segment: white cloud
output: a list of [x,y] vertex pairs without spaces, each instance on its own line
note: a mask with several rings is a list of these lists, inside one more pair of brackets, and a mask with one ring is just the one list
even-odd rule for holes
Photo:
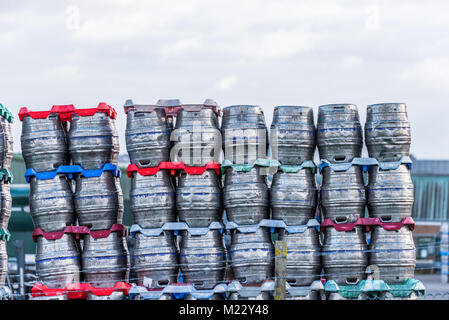
[[78,6],[74,5],[70,5],[66,7],[66,21],[65,19],[66,28],[70,31],[79,30],[80,28],[80,9]]
[[449,89],[449,57],[442,57],[440,58],[428,58],[418,62],[410,66],[405,68],[399,75],[400,79],[405,81],[408,83],[414,83],[420,87],[425,86],[425,88],[433,90],[440,90],[446,93]]
[[366,29],[371,30],[376,30],[380,29],[381,25],[380,24],[380,16],[379,18],[380,12],[379,7],[375,6],[371,6],[365,9],[366,15],[365,25]]
[[233,75],[232,76],[228,76],[222,79],[216,84],[216,88],[220,91],[225,92],[231,90],[239,81],[237,76]]

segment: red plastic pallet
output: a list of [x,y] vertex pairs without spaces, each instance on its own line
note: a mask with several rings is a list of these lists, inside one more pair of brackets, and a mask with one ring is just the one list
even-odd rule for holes
[[70,121],[72,113],[76,113],[80,116],[91,116],[98,112],[103,112],[113,119],[116,119],[117,115],[116,110],[106,103],[102,102],[95,108],[87,108],[77,109],[72,105],[54,105],[50,111],[29,111],[27,107],[22,107],[19,112],[19,118],[21,122],[24,117],[29,116],[34,119],[44,119],[48,117],[52,113],[56,113],[60,115],[61,121]]
[[215,170],[217,174],[220,174],[220,169],[221,165],[215,162],[210,162],[204,166],[198,167],[194,166],[190,167],[181,162],[162,162],[156,167],[144,168],[140,168],[134,164],[130,164],[127,169],[127,174],[130,179],[132,174],[136,172],[143,176],[154,175],[161,169],[170,170],[171,174],[174,175],[179,171],[183,170],[188,174],[197,175],[201,175],[207,170]]
[[128,229],[124,225],[120,224],[114,224],[110,229],[102,230],[91,230],[85,226],[68,226],[63,229],[65,230],[49,232],[45,232],[40,228],[34,229],[32,236],[34,242],[37,242],[38,237],[42,236],[47,240],[53,240],[60,239],[65,234],[75,234],[76,239],[80,239],[81,235],[85,235],[88,234],[95,239],[108,237],[112,232],[120,232],[121,236],[128,236]]
[[330,219],[324,219],[321,224],[321,228],[332,227],[339,231],[351,231],[357,226],[363,226],[367,227],[368,232],[371,226],[380,226],[386,230],[390,231],[397,230],[401,229],[404,225],[408,225],[413,232],[415,225],[414,220],[410,217],[406,217],[400,222],[383,222],[378,218],[358,218],[355,222],[349,223],[336,223]]
[[73,283],[69,284],[64,288],[50,288],[40,283],[35,284],[32,289],[32,297],[38,297],[45,296],[50,297],[54,296],[67,295],[68,299],[87,299],[88,292],[97,296],[108,296],[115,292],[122,292],[128,296],[129,290],[133,285],[123,282],[117,282],[114,287],[104,288],[93,287],[90,283]]
[[202,108],[207,108],[212,109],[219,117],[221,114],[221,110],[218,105],[196,104],[184,104],[177,106],[169,106],[147,105],[140,105],[136,104],[132,106],[124,106],[124,110],[126,115],[130,110],[134,110],[140,112],[151,112],[157,109],[165,109],[166,116],[172,116],[176,117],[179,110],[183,109],[190,112],[199,112]]

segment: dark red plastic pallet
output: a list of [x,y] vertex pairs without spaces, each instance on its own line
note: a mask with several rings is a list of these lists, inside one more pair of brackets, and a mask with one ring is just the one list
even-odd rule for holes
[[67,295],[68,299],[86,299],[88,294],[91,293],[97,296],[108,296],[115,292],[121,291],[128,296],[129,290],[133,285],[123,282],[117,282],[114,287],[104,288],[93,287],[90,283],[75,283],[69,284],[64,288],[50,288],[40,283],[35,284],[32,289],[32,297],[38,297],[45,296],[50,297],[54,296]]
[[367,231],[369,231],[369,227],[374,226],[380,226],[386,230],[390,231],[397,230],[401,229],[404,225],[408,225],[413,232],[415,225],[414,220],[410,217],[406,217],[400,222],[384,222],[379,218],[358,218],[355,222],[349,223],[336,223],[330,219],[324,219],[321,224],[321,228],[332,227],[339,231],[351,231],[357,226],[363,226],[367,227]]
[[76,234],[76,239],[80,239],[80,236],[88,234],[95,239],[108,237],[112,232],[120,232],[121,236],[128,236],[128,229],[124,225],[120,224],[114,224],[110,229],[104,230],[91,230],[85,226],[68,226],[61,231],[45,232],[40,228],[34,229],[32,236],[34,242],[37,242],[38,237],[42,236],[47,240],[53,240],[60,239],[65,234]]
[[95,108],[87,108],[77,109],[72,105],[55,105],[48,111],[29,111],[27,107],[22,107],[19,112],[19,118],[21,122],[25,116],[29,116],[34,119],[44,119],[48,117],[51,113],[55,113],[59,114],[62,121],[70,121],[72,113],[76,113],[80,116],[91,116],[98,112],[103,112],[113,119],[116,119],[117,115],[115,109],[110,106],[106,103],[102,102]]
[[127,174],[130,179],[132,174],[136,172],[143,176],[154,175],[161,169],[170,170],[171,174],[174,175],[179,171],[183,170],[188,174],[197,175],[201,175],[207,170],[215,170],[217,174],[220,174],[220,169],[221,165],[215,162],[211,162],[202,167],[187,166],[181,162],[162,162],[156,167],[144,168],[140,168],[134,164],[130,164],[127,169]]

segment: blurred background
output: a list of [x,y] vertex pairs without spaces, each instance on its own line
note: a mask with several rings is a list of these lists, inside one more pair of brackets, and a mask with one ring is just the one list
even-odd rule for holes
[[[143,0],[128,1],[124,0],[18,1],[0,1],[0,100],[16,117],[13,125],[14,151],[13,169],[14,183],[11,188],[13,199],[13,212],[9,228],[13,240],[24,239],[26,263],[32,268],[34,247],[31,237],[33,226],[29,213],[28,200],[29,188],[24,179],[25,167],[20,152],[21,124],[17,116],[20,107],[25,106],[32,110],[49,110],[54,104],[73,104],[77,107],[95,107],[104,100],[118,111],[117,129],[120,135],[122,172],[128,164],[125,143],[126,116],[123,111],[124,100],[131,98],[137,103],[154,104],[159,98],[179,98],[184,103],[202,103],[207,97],[216,100],[221,107],[234,104],[259,104],[264,108],[267,125],[271,124],[274,105],[302,105],[314,107],[316,121],[318,106],[330,103],[355,103],[359,108],[361,122],[365,123],[366,105],[384,102],[406,102],[412,129],[413,179],[415,186],[415,200],[413,216],[417,224],[414,235],[417,246],[417,273],[439,273],[439,244],[441,223],[449,220],[449,151],[445,144],[449,139],[448,123],[449,115],[449,32],[449,1],[313,1],[281,0],[210,1],[196,0],[170,2]],[[129,180],[124,173],[121,182],[125,199],[125,225],[132,223],[129,211]],[[7,243],[12,273],[17,260],[14,240]]]

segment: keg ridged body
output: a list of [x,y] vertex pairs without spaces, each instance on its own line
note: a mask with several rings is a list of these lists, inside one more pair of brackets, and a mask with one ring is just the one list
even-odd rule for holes
[[43,237],[38,238],[36,246],[36,271],[40,282],[51,288],[63,288],[70,283],[80,283],[80,250],[74,234],[64,234],[60,239],[52,240],[47,240]]
[[321,201],[321,213],[324,218],[329,218],[339,223],[352,222],[365,215],[366,196],[362,168],[359,166],[352,165],[347,171],[335,171],[330,167],[325,167],[322,172]]
[[180,247],[180,264],[184,282],[193,284],[198,289],[211,289],[220,283],[224,281],[225,270],[226,266],[226,258],[224,244],[222,236],[218,230],[211,230],[203,235],[193,235],[186,231],[182,231],[182,239]]
[[74,112],[71,116],[71,120],[70,129],[68,133],[68,147],[73,164],[79,165],[84,169],[97,169],[102,168],[104,164],[109,163],[117,164],[119,151],[119,143],[118,136],[115,125],[115,120],[110,118],[106,113],[98,112],[91,116],[80,116]]
[[281,164],[288,165],[298,165],[308,160],[313,160],[316,144],[316,129],[314,124],[313,109],[309,107],[297,106],[276,106],[274,110],[270,134],[270,141],[273,158],[279,160]]
[[370,157],[374,157],[380,161],[398,161],[403,156],[408,156],[411,142],[411,133],[409,120],[408,120],[406,104],[402,103],[387,103],[385,104],[376,104],[367,106],[367,119],[365,125],[365,138],[368,151]]
[[146,236],[141,233],[137,233],[135,236],[136,242],[133,253],[133,268],[137,276],[137,281],[138,285],[143,285],[145,277],[152,279],[150,287],[155,288],[160,288],[170,283],[176,283],[178,275],[179,255],[176,246],[175,238],[172,232],[165,231],[158,236]]
[[150,112],[142,112],[131,110],[127,113],[126,142],[127,150],[132,164],[136,164],[140,167],[151,167],[158,166],[161,162],[170,161],[170,152],[171,144],[170,137],[171,131],[167,124],[167,118],[164,108],[158,108]]
[[258,284],[274,276],[274,248],[270,236],[269,230],[264,228],[258,228],[256,232],[252,233],[245,233],[237,231],[234,231],[232,235],[232,242],[230,250],[231,261],[231,265],[235,279],[244,284]]
[[222,217],[223,201],[222,189],[220,185],[219,177],[214,170],[206,170],[203,174],[199,175],[188,174],[182,171],[178,179],[178,186],[176,192],[176,203],[179,220],[185,222],[191,227],[208,227],[212,221],[220,221]]
[[76,218],[73,201],[72,186],[66,175],[57,175],[52,179],[44,180],[40,180],[33,176],[30,180],[30,194],[29,198],[30,208],[30,212],[35,228],[40,228],[46,232],[58,231],[63,230],[67,225],[76,225]]
[[24,117],[22,126],[21,143],[22,153],[27,170],[31,168],[38,172],[51,171],[56,170],[59,166],[68,164],[67,137],[66,126],[61,120],[58,114],[52,113],[47,118],[41,119],[34,119],[29,116]]
[[317,127],[317,143],[320,159],[325,159],[331,162],[350,162],[356,157],[360,157],[363,145],[363,135],[358,113],[357,106],[350,104],[333,104],[319,107]]
[[272,184],[270,190],[270,199],[272,215],[273,219],[283,220],[288,225],[301,225],[306,224],[308,220],[314,218],[317,204],[317,189],[315,179],[315,175],[311,169],[302,169],[295,173],[285,173],[280,170],[273,177]]
[[365,273],[368,263],[367,246],[364,233],[361,226],[356,226],[353,231],[338,231],[331,227],[326,228],[325,233],[324,244],[322,248],[322,261],[325,275],[328,280],[333,280],[339,285],[355,284],[366,278]]
[[130,206],[134,219],[134,223],[138,224],[143,228],[161,228],[165,222],[176,222],[176,203],[175,190],[169,170],[160,170],[154,175],[143,176],[137,173],[133,175],[131,180],[130,201]]

